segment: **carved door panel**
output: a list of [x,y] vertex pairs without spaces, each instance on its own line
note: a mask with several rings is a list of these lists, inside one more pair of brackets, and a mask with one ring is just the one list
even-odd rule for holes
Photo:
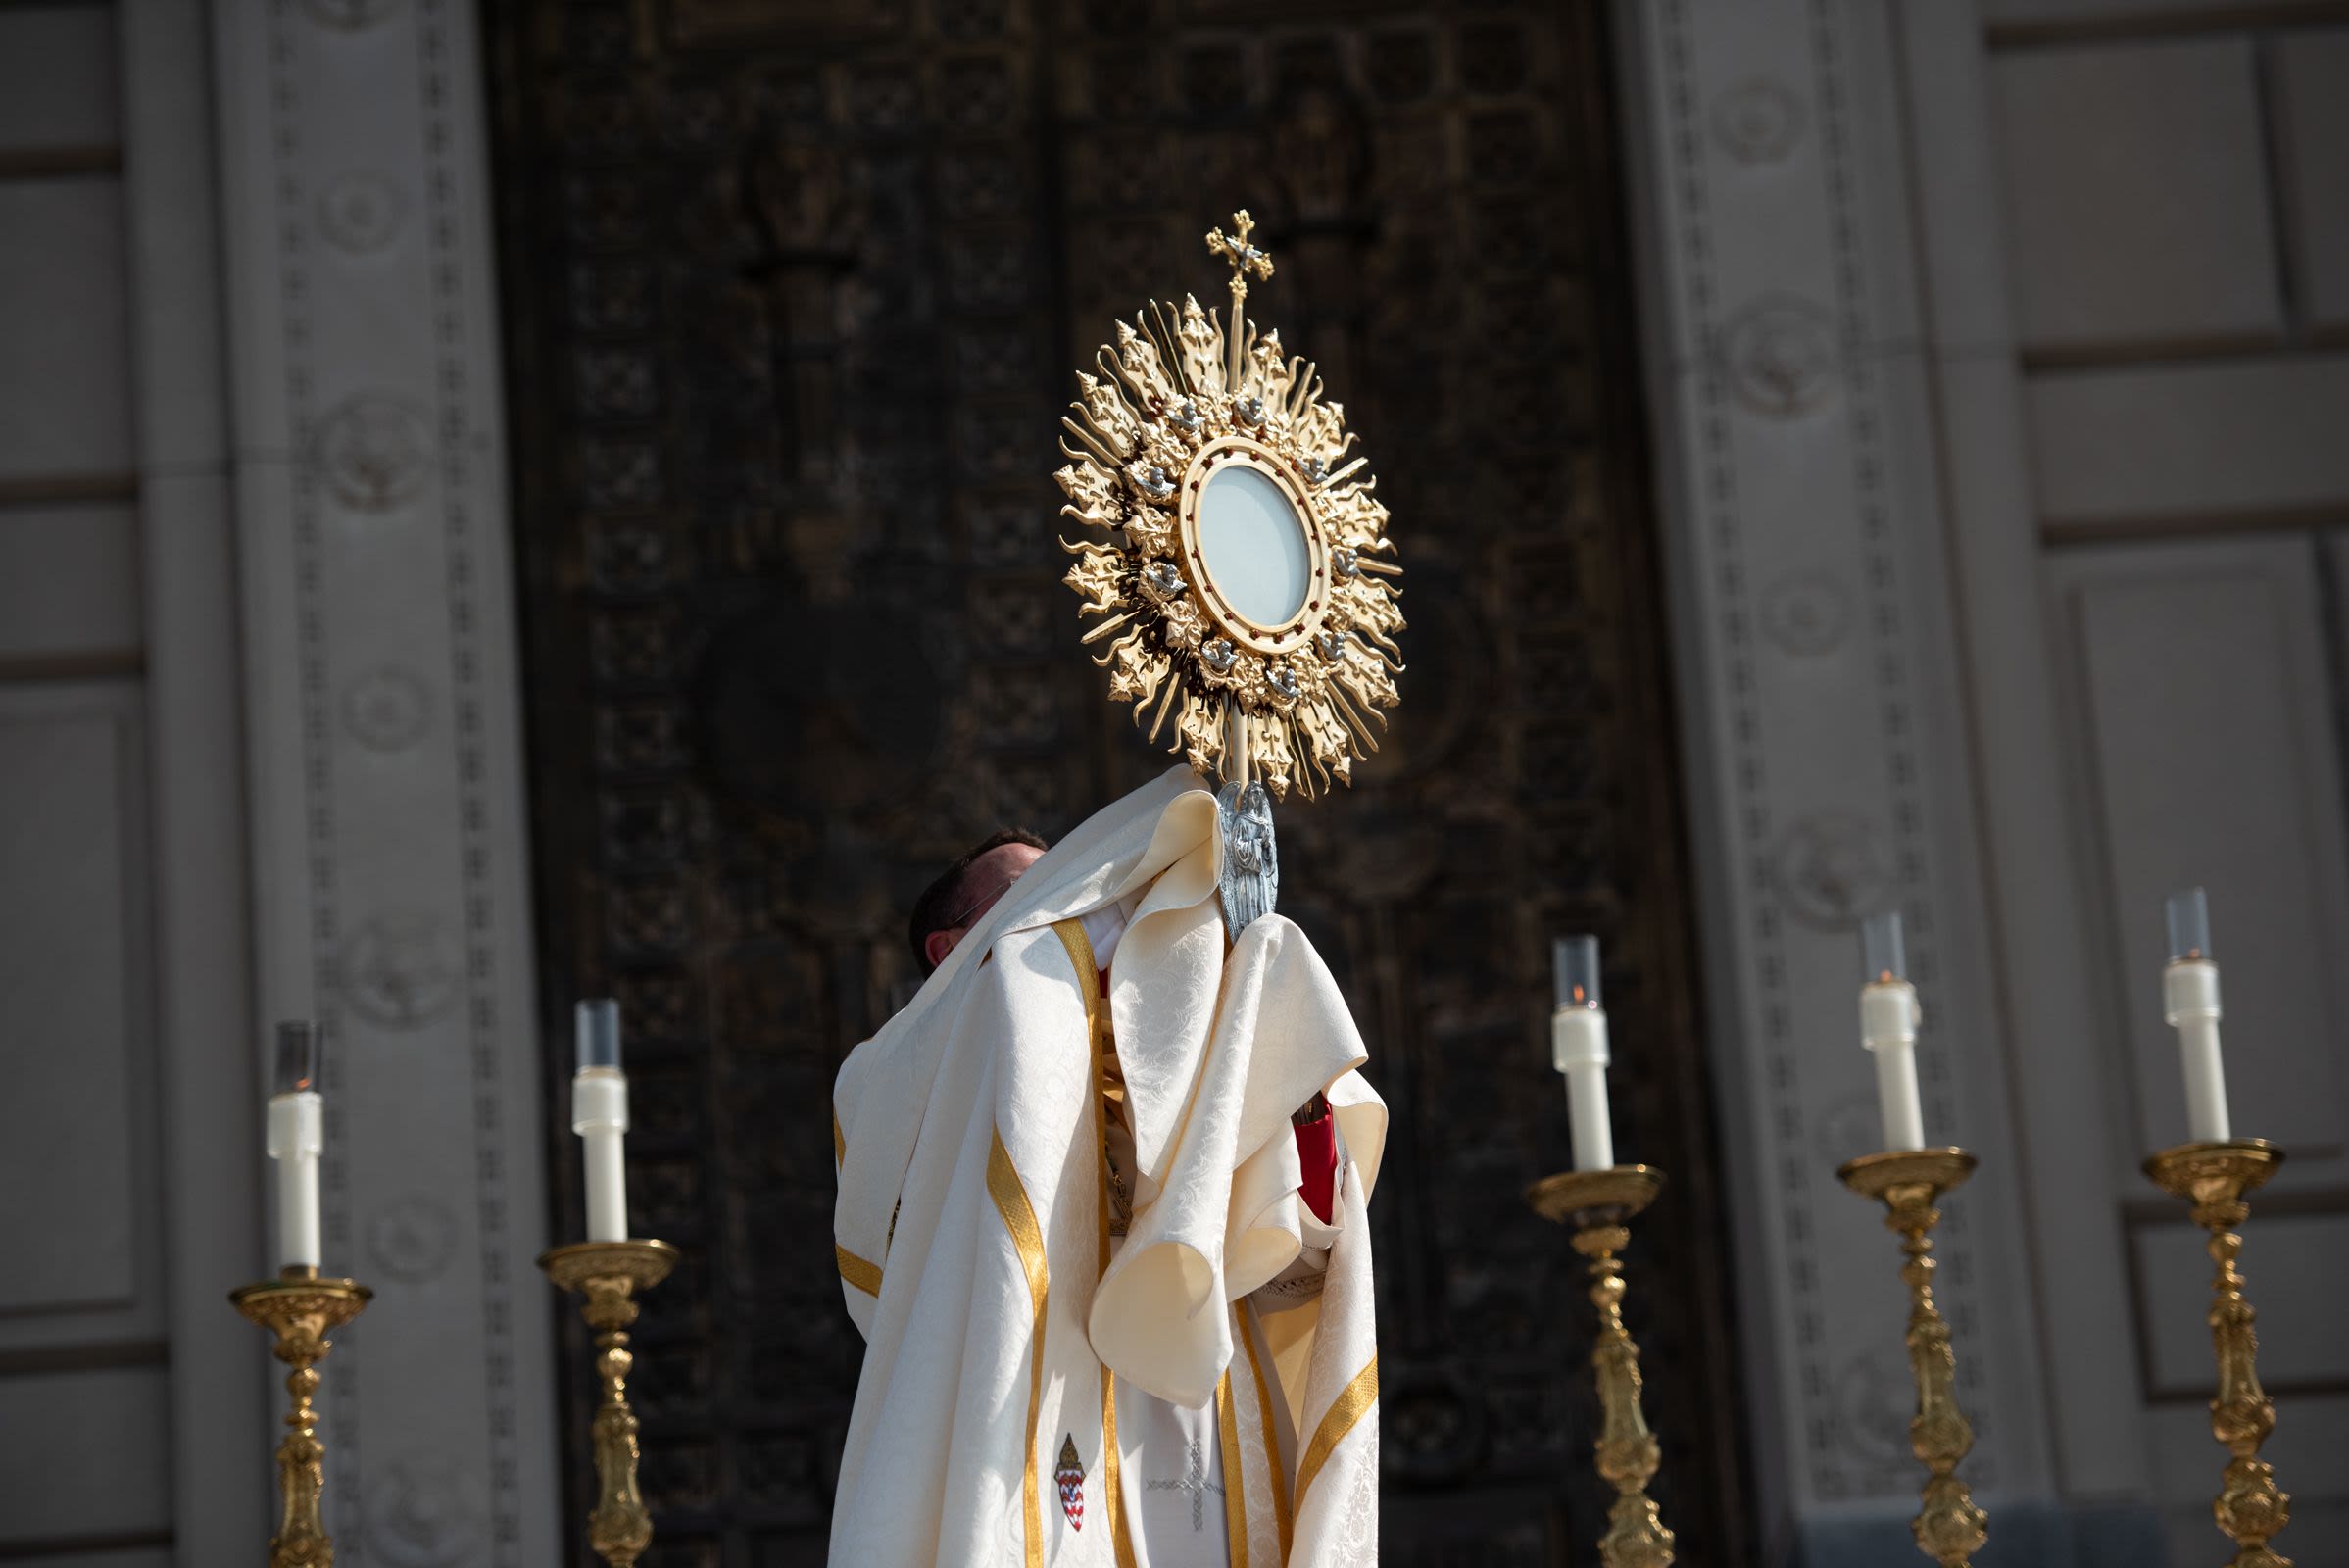
[[[1058,582],[1054,431],[1077,363],[1147,297],[1215,287],[1202,231],[1248,204],[1280,268],[1250,306],[1320,364],[1380,471],[1407,569],[1404,704],[1351,794],[1281,811],[1284,900],[1347,985],[1395,1118],[1378,1203],[1388,1560],[1405,1563],[1580,1562],[1603,1528],[1582,1263],[1521,1201],[1524,1183],[1565,1162],[1563,1099],[1546,1061],[1546,937],[1576,927],[1606,941],[1621,1149],[1674,1179],[1634,1242],[1630,1316],[1648,1357],[1648,1411],[1666,1446],[1659,1494],[1688,1562],[1748,1560],[1705,1089],[1605,63],[1595,5],[1381,6],[1019,0],[506,0],[492,9],[547,1050],[558,1231],[581,1230],[573,1142],[564,1124],[572,999],[612,992],[628,1017],[635,1226],[687,1251],[638,1325],[646,1486],[661,1531],[648,1564],[821,1561],[835,1462],[861,1349],[826,1259],[833,1184],[826,1103],[836,1062],[913,980],[903,913],[944,860],[1004,821],[1057,832],[1161,766],[1075,651],[1074,602]],[[566,1320],[573,1512],[588,1502],[584,1342]]]

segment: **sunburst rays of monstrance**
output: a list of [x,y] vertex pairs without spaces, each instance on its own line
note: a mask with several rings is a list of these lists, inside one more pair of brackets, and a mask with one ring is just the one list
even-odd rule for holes
[[1063,425],[1062,515],[1108,536],[1061,542],[1076,561],[1064,578],[1083,598],[1087,644],[1107,643],[1095,662],[1110,669],[1109,697],[1129,703],[1153,743],[1172,726],[1170,745],[1198,771],[1244,785],[1259,780],[1279,799],[1295,787],[1307,799],[1350,778],[1353,759],[1376,752],[1402,663],[1395,636],[1403,628],[1388,512],[1338,402],[1327,401],[1312,364],[1286,356],[1277,331],[1259,332],[1244,312],[1249,279],[1272,275],[1272,259],[1248,239],[1254,222],[1244,209],[1205,242],[1230,268],[1231,310],[1225,318],[1187,296],[1180,306],[1152,302],[1101,348]]

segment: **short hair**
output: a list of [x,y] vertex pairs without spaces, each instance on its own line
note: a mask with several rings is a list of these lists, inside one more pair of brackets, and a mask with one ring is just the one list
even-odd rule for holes
[[935,970],[925,952],[928,937],[938,931],[950,929],[966,910],[968,873],[976,861],[993,851],[1015,843],[1043,851],[1050,848],[1046,839],[1025,828],[1004,828],[994,833],[955,859],[916,900],[908,924],[908,942],[917,966],[925,977]]

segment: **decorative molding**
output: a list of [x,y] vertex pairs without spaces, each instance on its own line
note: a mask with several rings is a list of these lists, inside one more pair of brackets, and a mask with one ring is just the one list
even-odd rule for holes
[[1775,580],[1762,594],[1760,612],[1764,634],[1785,653],[1800,657],[1820,657],[1841,649],[1857,616],[1851,592],[1839,575],[1823,571],[1794,573]]
[[1834,392],[1839,371],[1835,318],[1826,308],[1806,300],[1770,296],[1745,305],[1725,321],[1718,336],[1720,366],[1739,403],[1751,414],[1787,420],[1817,411]]
[[[1904,376],[1915,357],[1901,336],[1905,260],[1874,250],[1906,229],[1875,211],[1900,172],[1873,149],[1898,128],[1866,120],[1855,97],[1888,46],[1881,18],[1859,0],[1622,0],[1639,140],[1649,162],[1644,218],[1665,290],[1650,298],[1659,442],[1678,514],[1668,517],[1689,741],[1707,849],[1720,1068],[1747,1094],[1730,1114],[1747,1250],[1741,1255],[1763,1490],[1793,1510],[1901,1493],[1912,1479],[1838,1436],[1883,1403],[1841,1358],[1863,1332],[1898,1351],[1898,1316],[1875,1317],[1879,1229],[1829,1178],[1835,1161],[1876,1145],[1866,1060],[1853,1035],[1857,921],[1887,906],[1907,915],[1910,962],[1934,1021],[1921,1063],[1929,1127],[1990,1143],[2005,1112],[1997,1094],[1968,1095],[1961,1124],[1949,1050],[1983,1021],[1984,976],[1951,963],[1943,931],[1973,910],[1972,847],[1948,807],[1966,791],[1965,739],[1929,675],[1955,656],[1915,554],[1933,547],[1939,504]],[[2007,1219],[2004,1192],[1985,1185],[1949,1205],[1940,1236],[1942,1302],[1961,1333],[2006,1336],[1958,1361],[1963,1403],[1982,1416],[1982,1445],[1966,1466],[1971,1484],[1994,1488],[2008,1458],[2035,1451],[2014,1378],[1985,1385],[1984,1365],[2030,1345],[2014,1313],[1988,1304],[1978,1238]],[[1749,186],[1767,169],[1770,201]]]
[[1823,1168],[1834,1168],[1860,1152],[1873,1152],[1881,1142],[1881,1105],[1875,1094],[1869,1089],[1856,1089],[1825,1099],[1816,1116],[1810,1156]]
[[452,933],[438,916],[428,910],[399,909],[376,913],[359,924],[335,961],[334,971],[342,997],[364,1019],[388,1029],[413,1030],[436,1020],[447,1012],[460,994],[465,967]]
[[1864,812],[1828,809],[1809,812],[1791,822],[1771,854],[1772,884],[1792,916],[1815,929],[1835,933],[1850,932],[1868,915],[1889,906],[1898,884],[1884,830]]
[[1836,1440],[1846,1455],[1872,1476],[1884,1476],[1883,1492],[1898,1491],[1913,1470],[1908,1422],[1918,1397],[1905,1354],[1887,1346],[1875,1346],[1846,1356],[1836,1376],[1833,1400]]
[[1735,162],[1755,166],[1784,163],[1808,129],[1806,112],[1801,97],[1781,81],[1757,76],[1723,91],[1713,101],[1711,122],[1716,142]]
[[[440,398],[446,588],[450,612],[465,946],[467,974],[486,977],[501,966],[491,866],[497,856],[517,866],[527,850],[519,838],[500,843],[489,837],[493,788],[517,804],[523,787],[518,756],[510,752],[498,767],[488,752],[488,637],[514,641],[512,603],[487,596],[479,557],[506,551],[502,528],[478,538],[472,502],[481,494],[502,505],[503,475],[476,482],[470,456],[477,433],[498,427],[494,328],[468,339],[465,311],[478,301],[486,318],[494,284],[488,272],[488,146],[478,124],[463,144],[469,156],[461,164],[450,110],[456,102],[479,102],[478,63],[468,55],[462,74],[453,57],[451,27],[471,28],[472,7],[446,0],[416,0],[421,45],[427,207],[434,293],[435,382]],[[516,1449],[523,1437],[515,1409],[513,1251],[509,1169],[528,1164],[507,1159],[510,1149],[527,1149],[536,1106],[505,1106],[501,1065],[510,1050],[528,1052],[526,1028],[508,1041],[496,989],[480,985],[467,997],[467,1059],[472,1066],[474,1154],[473,1189],[485,1298],[482,1371],[490,1404],[490,1506],[498,1568],[529,1560],[520,1548]],[[536,980],[526,945],[501,961],[532,984],[519,995],[528,998]],[[460,225],[470,225],[479,246],[468,267],[457,249]],[[521,1203],[523,1224],[545,1211],[542,1203]],[[473,191],[482,198],[461,208],[459,191]],[[518,692],[503,694],[509,713],[519,706]],[[538,1183],[531,1179],[520,1190],[534,1200]],[[509,815],[508,829],[519,833],[521,821]]]
[[[412,1286],[412,1311],[372,1326],[328,1384],[338,1446],[328,1511],[351,1525],[350,1546],[385,1563],[519,1568],[557,1554],[549,1313],[529,1258],[543,1244],[535,1031],[511,1027],[534,995],[504,515],[503,438],[487,222],[489,171],[470,9],[445,0],[232,0],[216,13],[233,283],[239,532],[247,583],[248,708],[265,1008],[316,1013],[328,1028],[327,1253]],[[422,1481],[412,1456],[430,1451],[458,1468],[458,1492]]]
[[390,1568],[442,1568],[482,1559],[484,1524],[479,1504],[480,1481],[445,1455],[418,1449],[392,1458],[367,1488],[368,1502],[365,1539],[367,1549]]
[[[1851,403],[1849,467],[1860,526],[1860,560],[1878,705],[1874,746],[1881,757],[1889,804],[1889,864],[1905,913],[1911,976],[1928,988],[1940,976],[1937,907],[1946,891],[1931,880],[1926,770],[1911,666],[1929,630],[1910,625],[1904,585],[1912,564],[1901,553],[1890,479],[1897,460],[1887,447],[1886,430],[1894,417],[1869,355],[1853,353],[1846,368]],[[1862,211],[1847,77],[1846,0],[1808,0],[1811,35],[1841,341],[1864,342],[1876,304],[1860,235],[1870,217]],[[1974,1267],[1971,1230],[1963,1206],[1954,1204],[1941,1229],[1938,1298],[1951,1321],[1982,1323],[1981,1273]],[[1919,1066],[1928,1126],[1947,1129],[1958,1125],[1944,1036]],[[1982,1383],[1983,1355],[1959,1355],[1957,1381],[1964,1402],[1986,1432],[1996,1429]],[[1986,1441],[1968,1462],[1968,1482],[1980,1491],[1999,1485],[1997,1447]],[[1963,756],[1951,756],[1948,776],[1963,780]],[[1910,543],[1928,535],[1908,529]]]
[[318,231],[337,249],[353,257],[384,250],[402,233],[408,216],[409,200],[406,190],[394,177],[378,172],[363,171],[343,175],[327,185],[318,199]]
[[424,677],[402,665],[385,665],[361,676],[345,688],[340,708],[345,732],[367,749],[380,753],[395,753],[413,748],[428,733],[432,718],[432,696]]
[[407,1284],[426,1283],[441,1276],[454,1252],[458,1226],[450,1204],[438,1196],[415,1192],[380,1208],[367,1227],[367,1254],[382,1275]]
[[[268,841],[285,830],[257,811],[254,831],[257,876],[267,878],[290,863],[307,873],[301,896],[282,888],[268,890],[288,903],[305,903],[309,929],[306,955],[266,952],[269,934],[263,934],[265,980],[259,1009],[288,1014],[301,1004],[271,992],[265,974],[271,967],[286,975],[308,971],[308,1009],[336,1045],[345,1039],[330,978],[338,931],[336,800],[325,784],[330,778],[325,612],[318,595],[323,572],[318,476],[333,466],[332,442],[322,430],[309,460],[290,464],[291,574],[299,589],[292,626],[301,724],[296,742],[303,791],[302,853],[290,856]],[[272,379],[283,402],[283,435],[299,447],[313,424],[314,375],[302,351],[312,338],[307,249],[301,242],[309,227],[298,172],[281,162],[273,170],[229,169],[222,181],[232,200],[240,177],[251,182],[256,208],[266,192],[274,195],[275,326],[284,347],[276,363],[240,362],[239,374]],[[352,1081],[348,1051],[326,1054],[321,1085],[327,1097],[327,1147],[321,1165],[322,1233],[329,1254],[345,1253],[353,1234],[346,1106]],[[358,1503],[367,1431],[361,1378],[345,1370],[331,1402],[338,1459],[327,1479],[327,1508],[350,1517]],[[281,161],[292,157],[302,144],[304,101],[283,4],[269,7],[270,140]],[[253,569],[260,550],[287,551],[287,544],[252,540],[256,519],[240,518],[240,540]],[[256,781],[284,773],[284,759],[263,754],[252,765]],[[254,151],[228,142],[223,151],[231,158]],[[269,745],[256,729],[257,752]],[[239,20],[223,15],[220,24],[233,27]],[[249,432],[238,431],[241,444],[254,444]],[[346,1369],[360,1359],[346,1354]]]
[[425,416],[415,406],[387,393],[371,392],[352,397],[323,415],[314,456],[318,476],[334,502],[355,512],[380,514],[389,512],[417,497],[434,468],[434,439]]
[[[1727,669],[1728,710],[1716,720],[1717,773],[1732,780],[1734,828],[1721,840],[1729,858],[1741,863],[1720,871],[1743,883],[1745,901],[1757,915],[1770,907],[1776,875],[1764,846],[1772,833],[1773,800],[1768,787],[1749,616],[1729,595],[1748,579],[1726,375],[1707,373],[1694,378],[1685,448],[1696,469],[1684,527],[1701,528],[1707,536],[1699,547],[1719,589],[1700,657]],[[1682,293],[1678,315],[1690,325],[1717,319],[1710,207],[1700,153],[1702,137],[1695,61],[1694,0],[1667,0],[1660,13],[1661,77],[1657,98],[1671,118],[1655,156],[1672,167],[1658,183],[1675,198],[1668,228],[1676,247],[1670,263]],[[1803,1123],[1783,921],[1757,917],[1737,965],[1749,988],[1744,1005],[1754,1070],[1775,1125],[1798,1135]],[[1821,1391],[1831,1386],[1817,1272],[1792,1278],[1780,1344],[1792,1340],[1796,1391]],[[1819,1234],[1810,1186],[1799,1165],[1765,1156],[1749,1159],[1749,1170],[1769,1169],[1781,1232],[1805,1237]],[[1781,1422],[1781,1431],[1815,1433],[1833,1425],[1806,1408]],[[1666,388],[1668,420],[1678,411],[1681,388]]]

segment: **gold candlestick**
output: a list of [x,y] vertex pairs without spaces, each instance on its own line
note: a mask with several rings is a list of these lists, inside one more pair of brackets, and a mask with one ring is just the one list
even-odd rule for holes
[[371,1297],[370,1290],[349,1279],[321,1279],[308,1266],[290,1266],[277,1279],[243,1286],[228,1297],[243,1317],[273,1332],[275,1357],[292,1368],[285,1382],[293,1402],[284,1422],[289,1430],[275,1450],[281,1500],[280,1523],[270,1542],[269,1568],[331,1568],[334,1547],[321,1520],[324,1447],[317,1433],[318,1417],[312,1398],[321,1379],[315,1366],[332,1348],[325,1332],[357,1317]]
[[1665,1568],[1674,1561],[1675,1538],[1644,1490],[1660,1465],[1660,1448],[1639,1407],[1642,1385],[1638,1348],[1624,1325],[1620,1306],[1626,1286],[1616,1254],[1629,1244],[1627,1221],[1649,1205],[1662,1186],[1662,1174],[1644,1164],[1552,1174],[1527,1189],[1528,1201],[1544,1217],[1574,1226],[1573,1248],[1590,1260],[1590,1298],[1599,1310],[1592,1359],[1603,1412],[1602,1431],[1595,1450],[1595,1468],[1618,1492],[1599,1549],[1605,1568]]
[[1886,1202],[1888,1228],[1903,1236],[1901,1276],[1910,1288],[1911,1303],[1906,1339],[1919,1403],[1910,1423],[1911,1450],[1930,1472],[1912,1529],[1919,1550],[1946,1568],[1963,1568],[1986,1541],[1987,1517],[1953,1472],[1972,1446],[1975,1437],[1954,1396],[1954,1352],[1949,1331],[1937,1308],[1932,1288],[1935,1264],[1929,1234],[1940,1217],[1933,1200],[1968,1179],[1978,1160],[1963,1149],[1945,1148],[1874,1153],[1851,1160],[1838,1169],[1838,1177],[1855,1192]]
[[639,1315],[635,1293],[652,1288],[670,1273],[679,1255],[674,1248],[658,1240],[575,1243],[548,1250],[537,1263],[557,1287],[583,1294],[582,1316],[596,1332],[602,1399],[592,1424],[600,1496],[588,1519],[590,1547],[614,1568],[630,1568],[652,1541],[652,1523],[638,1489],[639,1424],[626,1396],[626,1380],[633,1363],[626,1331]]
[[2245,1195],[2263,1185],[2282,1161],[2283,1152],[2263,1140],[2188,1143],[2151,1156],[2143,1166],[2149,1178],[2164,1191],[2192,1202],[2191,1219],[2211,1232],[2207,1250],[2217,1268],[2209,1317],[2218,1367],[2218,1387],[2211,1403],[2213,1435],[2230,1453],[2212,1511],[2219,1528],[2238,1544],[2231,1568],[2289,1568],[2289,1562],[2266,1544],[2289,1522],[2289,1496],[2276,1487],[2271,1466],[2257,1456],[2276,1423],[2273,1402],[2261,1387],[2256,1370],[2255,1312],[2243,1294],[2244,1279],[2235,1266],[2243,1239],[2236,1230],[2248,1216]]

